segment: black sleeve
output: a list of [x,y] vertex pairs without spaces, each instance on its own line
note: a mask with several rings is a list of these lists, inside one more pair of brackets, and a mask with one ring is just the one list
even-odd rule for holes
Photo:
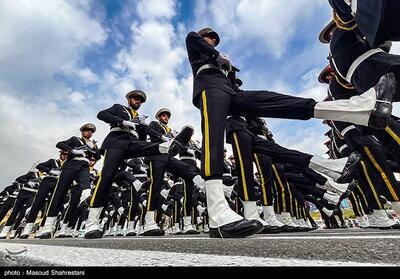
[[152,139],[153,142],[154,140],[155,139],[161,139],[162,135],[164,135],[164,133],[160,131],[160,125],[155,121],[153,121],[149,124],[148,133]]
[[29,182],[29,180],[33,179],[35,176],[33,172],[28,172],[28,173],[19,177],[14,181],[17,181],[19,183],[25,184]]
[[56,144],[56,147],[61,150],[69,152],[73,149],[74,149],[74,144],[73,144],[75,137],[71,137],[71,138],[65,141],[61,141]]
[[219,52],[212,46],[207,43],[204,38],[197,34],[196,32],[192,31],[187,35],[186,40],[186,45],[188,49],[192,48],[204,54],[210,58],[216,58],[219,56]]
[[122,126],[122,122],[125,120],[118,116],[118,111],[121,105],[117,104],[114,104],[113,106],[107,109],[101,111],[97,114],[97,118],[111,125],[120,126]]
[[37,169],[42,172],[49,173],[51,171],[52,167],[53,163],[52,165],[53,159],[49,159],[48,161],[40,163],[36,166]]

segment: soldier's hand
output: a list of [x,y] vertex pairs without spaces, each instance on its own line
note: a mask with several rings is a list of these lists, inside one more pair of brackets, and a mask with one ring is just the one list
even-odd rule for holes
[[232,65],[230,59],[226,56],[222,54],[219,54],[219,55],[216,60],[220,67],[226,68],[226,70],[231,71],[232,69]]
[[146,123],[146,119],[148,116],[143,115],[139,115],[136,117],[138,122],[142,124],[145,124]]
[[55,176],[57,176],[62,172],[59,170],[52,170],[48,173]]
[[161,136],[162,141],[167,142],[171,140],[170,138],[164,135]]
[[71,149],[71,154],[73,154],[79,156],[86,156],[86,151],[84,150],[73,149],[72,151]]
[[136,130],[137,125],[139,125],[138,123],[134,123],[130,121],[123,121],[122,124],[124,127]]

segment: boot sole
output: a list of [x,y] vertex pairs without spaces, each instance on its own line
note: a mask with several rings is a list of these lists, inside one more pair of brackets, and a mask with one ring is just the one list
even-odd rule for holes
[[241,232],[232,233],[220,231],[218,229],[210,228],[210,230],[209,234],[211,238],[244,238],[260,232],[264,229],[260,222],[260,225],[258,226],[249,228],[245,230],[239,231]]

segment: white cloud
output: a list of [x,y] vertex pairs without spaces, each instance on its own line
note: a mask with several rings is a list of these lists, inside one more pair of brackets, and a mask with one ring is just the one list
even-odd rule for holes
[[171,0],[149,0],[145,1],[139,1],[137,5],[137,9],[139,17],[144,20],[151,19],[168,19],[172,18],[175,14],[175,1]]
[[87,49],[103,44],[108,35],[99,22],[91,16],[89,8],[91,1],[33,0],[0,1],[0,101],[1,105],[0,110],[0,141],[1,151],[0,166],[4,171],[0,175],[1,188],[20,175],[28,171],[33,162],[38,160],[43,161],[58,154],[55,144],[60,140],[64,140],[73,135],[79,135],[79,126],[87,122],[97,123],[95,110],[85,101],[94,97],[92,93],[74,91],[62,82],[58,80],[57,75],[61,74],[82,83],[91,84],[97,81],[97,75],[89,68],[80,66],[82,56]]
[[239,52],[247,46],[246,55],[250,55],[255,52],[261,54],[279,57],[286,51],[288,44],[295,34],[298,29],[302,27],[302,23],[305,22],[322,7],[327,5],[326,1],[316,0],[291,0],[283,1],[245,0],[212,0],[197,2],[196,13],[196,25],[200,28],[206,26],[212,26],[223,38],[222,44],[237,43],[238,45],[235,51]]

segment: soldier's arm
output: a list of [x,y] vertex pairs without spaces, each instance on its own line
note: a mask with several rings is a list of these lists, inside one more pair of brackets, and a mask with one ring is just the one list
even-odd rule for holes
[[97,114],[97,118],[111,125],[122,126],[122,122],[125,120],[118,116],[118,107],[121,105],[115,104],[113,106],[107,109],[101,111]]
[[69,152],[74,148],[73,146],[73,142],[75,137],[71,137],[71,138],[65,141],[61,141],[56,144],[56,146],[57,148],[62,150],[65,151]]
[[206,42],[204,38],[197,34],[196,32],[192,31],[187,35],[186,40],[187,49],[192,48],[206,55],[210,58],[216,58],[219,56],[219,52],[212,46]]
[[49,159],[48,161],[40,163],[36,166],[37,169],[42,172],[49,173],[51,171],[51,167],[52,159]]

